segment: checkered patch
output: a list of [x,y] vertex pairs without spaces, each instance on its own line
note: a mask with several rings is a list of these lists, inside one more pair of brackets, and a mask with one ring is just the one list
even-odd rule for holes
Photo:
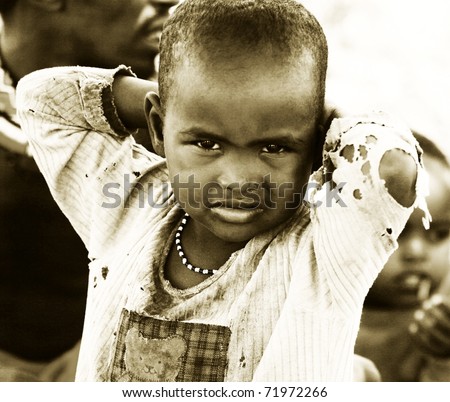
[[139,315],[136,313],[123,310],[122,317],[113,364],[111,381],[166,381],[189,382],[215,382],[224,381],[225,372],[227,367],[227,353],[231,332],[228,327],[195,323],[190,323],[174,321],[167,321]]

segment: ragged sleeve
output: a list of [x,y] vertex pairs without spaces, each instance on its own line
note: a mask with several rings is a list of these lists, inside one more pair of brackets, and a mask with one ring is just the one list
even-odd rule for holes
[[[368,115],[334,120],[327,134],[323,156],[323,165],[312,177],[311,183],[313,190],[310,194],[311,218],[313,229],[313,241],[319,272],[325,276],[337,309],[346,316],[360,310],[367,292],[390,255],[397,247],[397,239],[404,227],[413,209],[418,206],[424,213],[424,225],[427,225],[430,218],[425,201],[428,189],[426,174],[423,167],[420,147],[409,129],[400,122],[383,113],[375,113]],[[412,187],[415,193],[412,205],[402,206],[391,194],[393,188],[388,189],[380,174],[384,157],[391,150],[400,150],[414,160],[416,169]],[[387,169],[393,180],[405,173],[400,167],[397,172]]]
[[[128,68],[121,66],[112,70],[81,67],[60,67],[36,71],[23,78],[19,83],[17,89],[17,108],[22,127],[29,140],[32,153],[56,201],[82,239],[89,251],[95,247],[95,243],[107,242],[109,236],[113,236],[124,214],[124,200],[132,187],[137,184],[137,171],[141,177],[151,164],[160,162],[160,158],[146,151],[135,143],[130,131],[126,129],[119,119],[114,103],[112,85],[116,75],[134,75]],[[119,198],[121,202],[114,205],[113,201]]]

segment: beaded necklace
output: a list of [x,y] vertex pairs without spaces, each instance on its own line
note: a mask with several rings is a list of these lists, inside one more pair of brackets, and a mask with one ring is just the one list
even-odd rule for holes
[[181,242],[181,235],[184,229],[189,216],[186,212],[185,215],[181,221],[180,226],[179,226],[175,235],[175,244],[182,263],[185,267],[194,272],[199,273],[206,275],[211,275],[216,273],[218,269],[208,269],[196,267],[189,263],[188,259],[183,250]]

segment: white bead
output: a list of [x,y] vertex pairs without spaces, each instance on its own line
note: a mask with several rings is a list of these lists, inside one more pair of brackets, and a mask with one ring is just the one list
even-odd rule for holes
[[181,237],[181,232],[182,232],[189,216],[186,212],[185,216],[182,220],[180,226],[179,226],[175,236],[175,245],[182,262],[186,267],[194,272],[201,273],[206,275],[209,274],[213,274],[217,272],[217,270],[201,269],[203,268],[195,267],[189,263],[183,251],[182,252]]

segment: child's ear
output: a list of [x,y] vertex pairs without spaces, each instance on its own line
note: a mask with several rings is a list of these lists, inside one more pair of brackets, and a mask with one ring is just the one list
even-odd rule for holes
[[322,115],[320,119],[317,131],[317,138],[315,147],[313,165],[312,170],[313,172],[320,168],[323,162],[322,157],[326,134],[330,127],[332,120],[341,116],[341,114],[334,105],[327,103],[323,109]]
[[145,112],[147,121],[148,129],[153,147],[156,153],[161,156],[165,157],[164,147],[163,126],[163,116],[160,103],[160,99],[158,95],[154,92],[150,92],[146,94],[145,103]]
[[319,169],[322,165],[323,161],[322,160],[323,148],[325,139],[326,131],[321,124],[319,127],[317,128],[316,139],[314,146],[314,151],[312,167],[312,172],[314,172]]

